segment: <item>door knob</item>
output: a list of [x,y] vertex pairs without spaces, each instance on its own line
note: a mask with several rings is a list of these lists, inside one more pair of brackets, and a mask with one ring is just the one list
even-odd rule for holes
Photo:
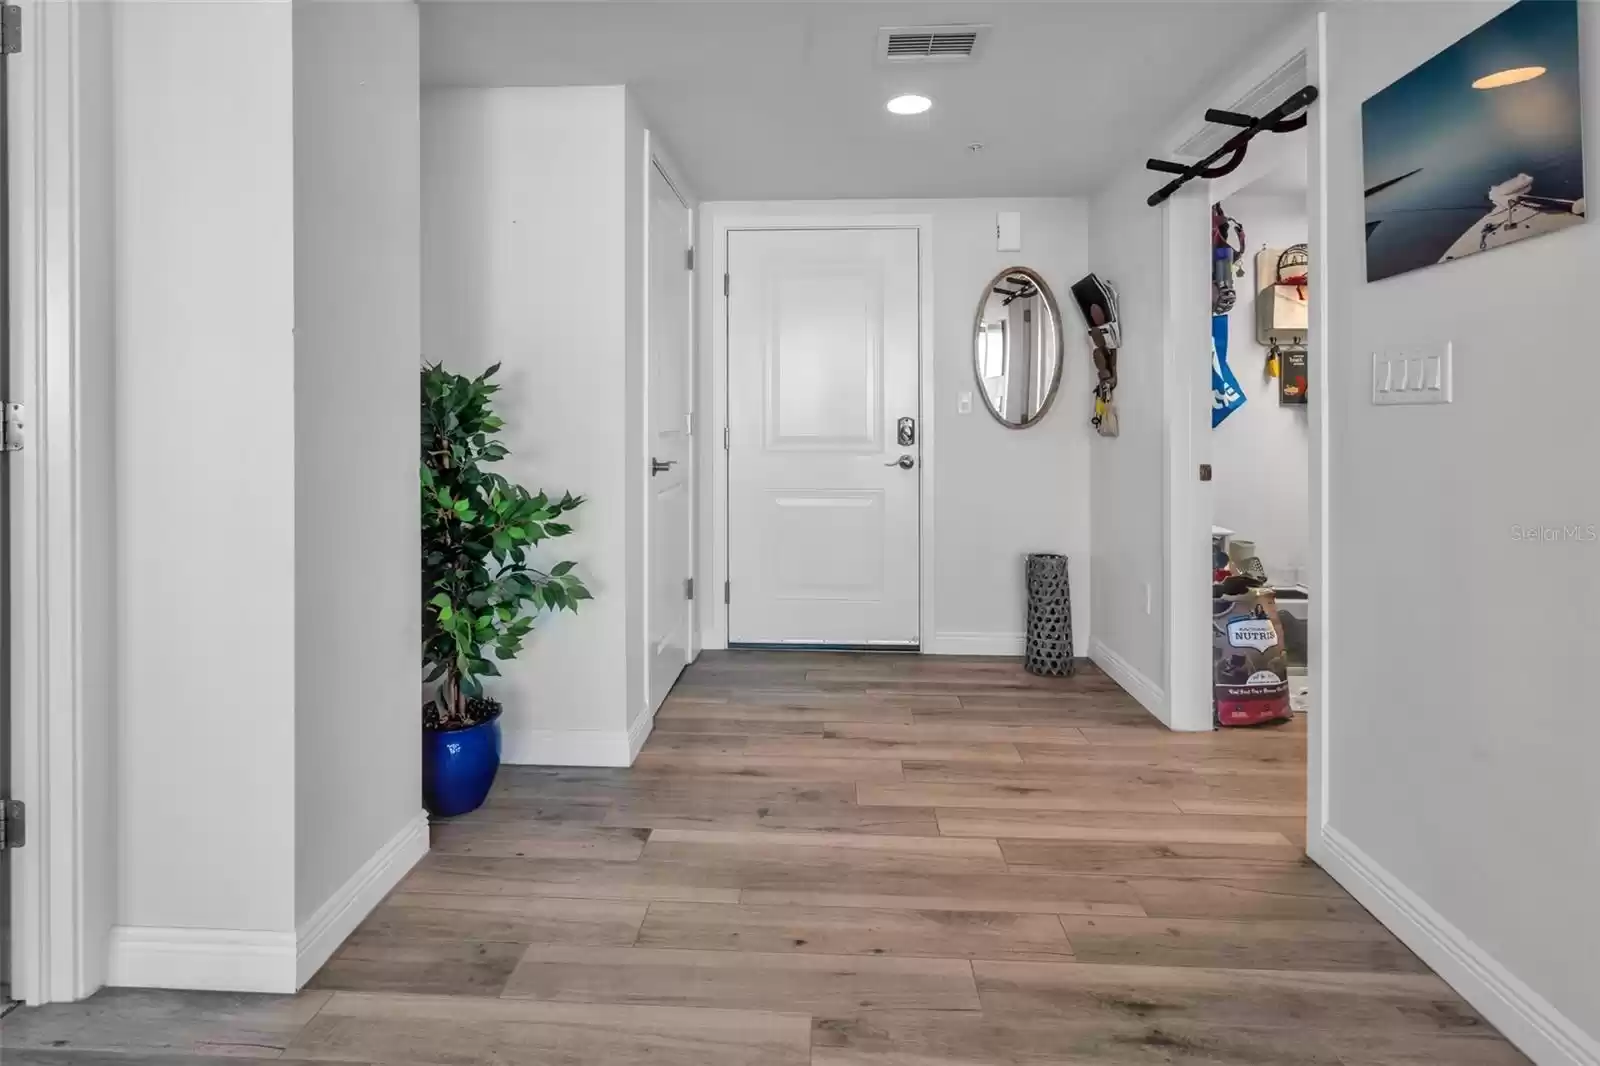
[[885,466],[898,467],[905,470],[909,470],[914,468],[916,464],[915,458],[908,454],[903,454],[897,459],[884,464]]
[[651,472],[652,476],[665,472],[675,465],[677,461],[663,461],[658,459],[652,458],[651,465]]

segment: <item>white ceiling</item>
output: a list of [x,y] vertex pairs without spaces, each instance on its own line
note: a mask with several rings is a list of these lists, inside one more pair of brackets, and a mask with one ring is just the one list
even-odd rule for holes
[[[840,0],[426,0],[422,10],[424,84],[464,86],[630,84],[648,120],[669,147],[696,193],[704,199],[875,198],[1065,195],[1091,193],[1119,168],[1142,159],[1185,107],[1223,106],[1192,96],[1280,28],[1305,0],[1009,0],[1005,2],[863,2]],[[965,65],[891,65],[875,61],[879,27],[980,22],[992,26],[979,57]],[[883,109],[887,98],[908,91],[932,97],[935,108],[925,116],[895,117]]]

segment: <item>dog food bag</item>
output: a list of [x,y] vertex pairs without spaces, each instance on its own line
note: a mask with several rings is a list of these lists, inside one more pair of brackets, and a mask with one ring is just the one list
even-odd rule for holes
[[1214,592],[1213,611],[1215,721],[1219,727],[1252,726],[1291,719],[1284,629],[1271,589],[1253,588],[1230,595]]

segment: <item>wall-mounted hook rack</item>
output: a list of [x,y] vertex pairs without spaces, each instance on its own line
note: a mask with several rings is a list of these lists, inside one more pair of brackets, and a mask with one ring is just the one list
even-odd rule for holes
[[1207,122],[1237,127],[1241,130],[1204,159],[1192,164],[1183,164],[1150,158],[1146,165],[1149,170],[1180,175],[1147,198],[1149,206],[1157,206],[1188,182],[1197,178],[1211,179],[1229,174],[1243,162],[1249,142],[1260,132],[1277,133],[1290,132],[1303,128],[1307,122],[1306,108],[1318,98],[1317,87],[1307,85],[1292,94],[1276,107],[1259,118],[1236,112],[1208,108],[1204,115]]

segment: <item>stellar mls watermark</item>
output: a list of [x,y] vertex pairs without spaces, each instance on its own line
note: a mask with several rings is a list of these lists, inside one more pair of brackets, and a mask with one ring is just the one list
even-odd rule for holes
[[1595,543],[1600,540],[1600,532],[1595,524],[1577,524],[1557,525],[1534,524],[1532,525],[1511,525],[1511,539],[1517,542],[1550,544],[1557,543]]

